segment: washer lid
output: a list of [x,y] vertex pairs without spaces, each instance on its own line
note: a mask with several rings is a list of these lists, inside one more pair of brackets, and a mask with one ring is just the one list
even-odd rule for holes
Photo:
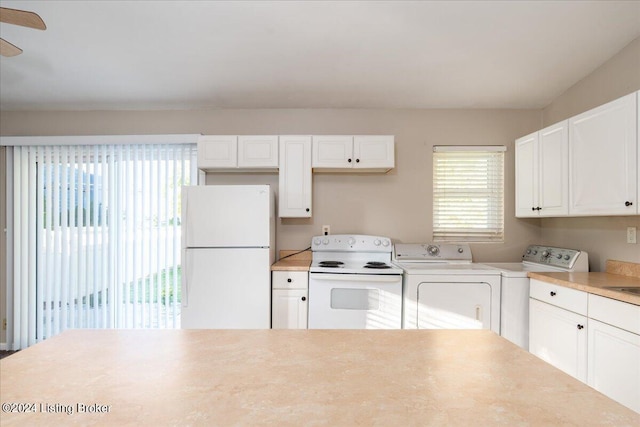
[[484,265],[500,270],[503,277],[507,277],[526,278],[528,273],[529,272],[546,272],[565,271],[565,270],[552,267],[545,265],[535,264],[531,264],[520,262],[516,262],[514,263],[485,263]]

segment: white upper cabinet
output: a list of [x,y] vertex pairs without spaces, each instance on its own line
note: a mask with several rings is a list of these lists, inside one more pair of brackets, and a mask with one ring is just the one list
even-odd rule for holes
[[264,136],[238,136],[238,168],[278,168],[278,150],[279,152],[278,136],[272,135]]
[[353,168],[358,169],[376,169],[389,170],[395,168],[394,145],[394,136],[354,136],[353,154],[354,156]]
[[516,217],[529,217],[564,216],[568,214],[569,189],[568,154],[568,121],[564,121],[524,137],[516,140]]
[[203,170],[221,168],[233,168],[237,167],[237,136],[225,135],[218,136],[216,135],[201,135],[198,140],[197,145],[198,168]]
[[360,136],[325,135],[323,136],[313,136],[313,157],[312,164],[314,169],[321,170],[349,169],[355,171],[387,171],[395,167],[394,148],[394,136],[383,136],[372,135]]
[[280,141],[280,161],[279,184],[279,204],[278,217],[312,217],[312,178],[311,155],[311,136],[281,136]]
[[637,126],[638,121],[637,104],[637,94],[633,93],[569,119],[570,149],[570,202],[569,211],[570,215],[633,215],[638,213],[637,191],[638,183],[637,171],[638,167]]
[[538,202],[538,132],[536,132],[518,139],[515,142],[515,158],[516,166],[515,170],[516,174],[515,178],[516,186],[515,196],[516,204],[516,217],[529,217],[538,216],[537,206]]
[[353,161],[353,136],[326,135],[322,136],[312,136],[312,149],[313,153],[312,160],[312,164],[313,168],[350,168]]
[[242,136],[228,135],[201,135],[198,141],[198,168],[205,170],[254,170],[271,169],[276,170],[278,166],[278,136],[272,135],[261,136],[251,135]]

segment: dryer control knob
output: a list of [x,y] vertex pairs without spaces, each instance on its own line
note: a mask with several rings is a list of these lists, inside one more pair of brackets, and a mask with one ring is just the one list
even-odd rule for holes
[[348,239],[348,244],[352,246],[352,244],[353,246],[356,242],[355,238],[352,237]]
[[313,242],[316,246],[321,244],[322,240],[319,238],[315,238]]
[[326,238],[322,240],[322,243],[325,245],[329,244],[329,240],[330,239]]
[[374,241],[374,245],[376,246],[380,246],[381,242],[379,239],[375,239]]
[[432,256],[436,256],[439,254],[440,250],[438,246],[433,245],[429,245],[427,248],[427,252]]
[[390,245],[390,241],[385,239],[382,241],[382,245],[385,247],[386,247]]

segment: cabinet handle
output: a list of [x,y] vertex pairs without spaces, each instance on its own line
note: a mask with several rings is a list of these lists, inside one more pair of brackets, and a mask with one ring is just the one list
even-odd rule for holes
[[356,159],[356,163],[359,163],[361,161],[358,159]]
[[306,297],[304,296],[302,297],[301,298],[302,301],[306,301]]
[[533,212],[534,211],[537,209],[534,207],[531,208]]
[[584,328],[584,326],[580,324],[578,324],[577,327],[578,330],[580,330]]
[[351,163],[352,161],[351,157],[350,159],[349,157],[348,162]]
[[550,296],[552,296],[552,297],[556,295],[556,292],[552,291],[550,292]]
[[291,283],[292,281],[291,277],[290,279],[289,277],[287,280],[288,283]]
[[625,204],[625,206],[632,206],[633,204],[632,202],[628,201],[626,201]]
[[308,208],[306,208],[306,212],[309,212],[311,210]]
[[542,208],[541,207],[537,207],[536,210],[540,211]]

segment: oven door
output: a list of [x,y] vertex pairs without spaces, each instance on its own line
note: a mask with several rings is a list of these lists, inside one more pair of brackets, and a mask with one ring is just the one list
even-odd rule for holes
[[309,312],[308,325],[309,329],[400,329],[402,313],[402,275],[333,274],[310,273],[309,280]]

